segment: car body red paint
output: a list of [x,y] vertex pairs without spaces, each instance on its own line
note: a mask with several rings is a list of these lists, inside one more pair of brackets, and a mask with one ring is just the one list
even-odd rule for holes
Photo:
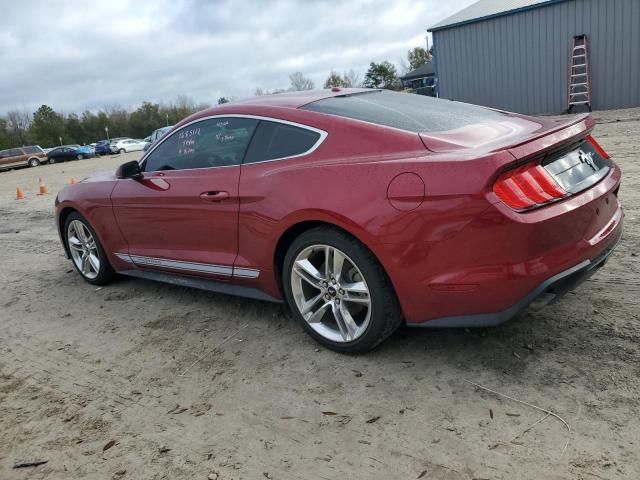
[[[112,172],[94,176],[60,191],[56,204],[59,226],[68,212],[76,209],[91,223],[115,271],[159,271],[249,287],[278,300],[283,298],[279,275],[281,256],[276,250],[288,233],[316,223],[330,224],[344,230],[368,247],[386,271],[408,324],[459,325],[493,324],[499,321],[482,321],[484,315],[499,315],[500,322],[533,299],[532,294],[551,278],[602,257],[621,235],[623,214],[617,195],[622,172],[610,159],[606,176],[584,191],[528,212],[517,212],[502,203],[492,190],[493,182],[506,170],[566,148],[589,135],[595,124],[589,116],[568,117],[562,120],[540,119],[505,113],[495,122],[483,122],[448,131],[414,132],[299,108],[324,98],[361,93],[357,90],[324,91],[260,97],[215,107],[184,119],[165,139],[186,125],[211,116],[248,115],[293,122],[328,132],[326,138],[312,153],[298,157],[222,168],[145,172],[142,179],[118,179]],[[214,271],[189,272],[148,261],[123,260],[123,255],[229,267],[224,275]],[[202,192],[229,192],[225,200],[207,201],[199,196]],[[243,271],[259,272],[257,278],[239,274]]]

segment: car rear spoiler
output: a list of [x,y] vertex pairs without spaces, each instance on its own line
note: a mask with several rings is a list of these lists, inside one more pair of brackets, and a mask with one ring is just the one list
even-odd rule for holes
[[456,152],[469,149],[482,150],[487,152],[508,150],[518,159],[527,157],[528,155],[559,146],[576,137],[585,136],[595,127],[595,120],[588,114],[561,118],[529,117],[511,114],[503,120],[479,123],[448,131],[419,133],[420,138],[427,149],[436,153]]

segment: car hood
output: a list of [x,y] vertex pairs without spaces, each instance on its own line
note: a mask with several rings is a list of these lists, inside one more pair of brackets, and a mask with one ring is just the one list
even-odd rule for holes
[[79,181],[79,183],[101,182],[108,181],[116,181],[115,171],[102,171],[93,173]]

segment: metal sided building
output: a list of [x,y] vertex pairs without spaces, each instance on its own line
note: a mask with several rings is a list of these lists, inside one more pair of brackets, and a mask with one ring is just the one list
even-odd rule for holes
[[430,28],[433,38],[438,95],[442,98],[458,100],[526,114],[547,113],[560,113],[568,109],[569,84],[574,36],[586,34],[587,40],[590,105],[595,110],[640,107],[640,0],[481,0]]

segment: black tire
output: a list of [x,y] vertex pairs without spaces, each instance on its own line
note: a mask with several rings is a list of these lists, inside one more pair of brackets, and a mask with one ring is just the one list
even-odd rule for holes
[[28,166],[31,167],[36,167],[41,165],[41,162],[36,158],[32,158],[28,160]]
[[[387,338],[402,324],[403,320],[399,304],[389,278],[381,265],[371,251],[356,239],[347,233],[336,228],[322,226],[311,229],[303,233],[293,241],[287,252],[284,260],[282,277],[285,297],[294,317],[317,342],[330,349],[342,353],[352,354],[365,352],[374,348]],[[305,320],[297,306],[293,294],[291,276],[294,261],[301,252],[308,247],[319,244],[331,246],[338,249],[349,257],[360,271],[369,289],[371,314],[368,326],[364,332],[355,340],[347,342],[337,342],[324,337],[314,330]]]
[[125,149],[121,149],[117,152],[120,154],[126,153],[126,150]]
[[95,285],[105,285],[111,282],[114,278],[116,274],[108,259],[102,246],[94,230],[86,219],[77,212],[73,212],[66,217],[63,234],[63,238],[68,251],[71,252],[69,245],[68,235],[70,223],[77,220],[82,223],[90,232],[95,242],[100,263],[100,268],[96,277],[94,278],[88,278],[78,267],[75,261],[72,260],[74,267],[83,279],[89,283]]
[[56,163],[56,159],[52,157],[51,159],[50,157],[48,163],[50,164],[54,164]]

